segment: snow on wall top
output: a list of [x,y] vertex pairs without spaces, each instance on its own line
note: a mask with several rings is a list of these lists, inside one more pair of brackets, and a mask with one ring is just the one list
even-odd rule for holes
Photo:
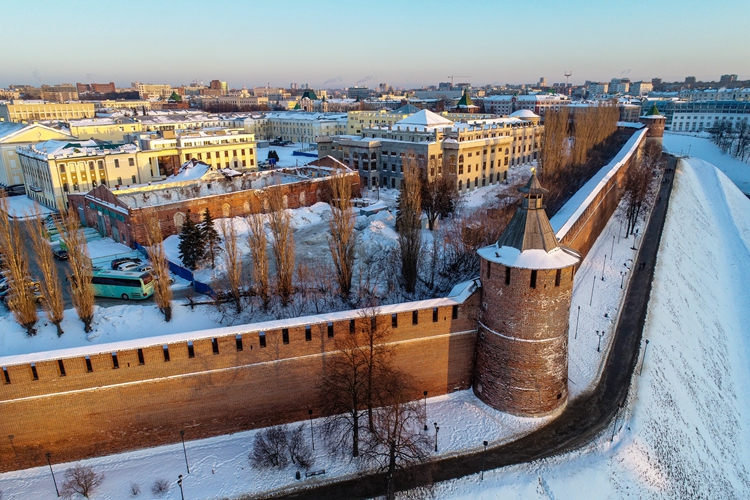
[[[365,308],[344,311],[240,325],[207,329],[143,338],[139,338],[100,344],[14,355],[0,357],[0,366],[5,366],[72,358],[161,345],[256,332],[261,332],[333,322],[347,321],[360,318],[368,312]],[[381,306],[377,308],[379,315],[388,315],[396,313],[458,305],[466,301],[478,287],[475,279],[455,286],[448,297]]]
[[644,128],[634,133],[614,158],[605,166],[600,169],[582,188],[578,190],[550,220],[552,226],[558,240],[562,240],[567,233],[609,181],[619,170],[637,149],[646,136],[648,130]]

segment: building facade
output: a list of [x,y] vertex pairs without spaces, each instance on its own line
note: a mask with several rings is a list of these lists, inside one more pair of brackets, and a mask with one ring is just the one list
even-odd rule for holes
[[0,104],[0,121],[16,122],[21,123],[29,123],[48,120],[65,121],[76,119],[91,118],[95,118],[95,107],[93,103],[76,102],[74,103],[55,103],[35,101],[13,101],[10,103],[4,103]]
[[49,140],[75,140],[75,138],[63,131],[51,128],[41,124],[25,124],[0,122],[0,186],[8,187],[25,183],[21,163],[16,151],[19,146],[26,146]]

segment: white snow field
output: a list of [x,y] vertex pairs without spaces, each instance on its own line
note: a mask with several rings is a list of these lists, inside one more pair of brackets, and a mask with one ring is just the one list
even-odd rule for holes
[[7,198],[9,206],[9,213],[12,217],[21,218],[35,218],[37,211],[43,216],[51,213],[54,211],[25,196],[13,196]]
[[701,159],[680,160],[657,263],[644,336],[649,342],[641,375],[638,365],[627,405],[616,423],[585,449],[553,458],[492,471],[485,474],[482,482],[477,474],[437,485],[436,499],[618,499],[622,498],[655,499],[738,499],[750,497],[750,387],[747,382],[750,377],[748,334],[750,327],[750,202],[723,173]]
[[750,164],[749,164],[721,151],[718,146],[710,140],[708,133],[703,133],[692,135],[666,132],[664,136],[664,149],[669,152],[680,156],[687,155],[707,161],[715,166],[734,182],[743,193],[750,196]]

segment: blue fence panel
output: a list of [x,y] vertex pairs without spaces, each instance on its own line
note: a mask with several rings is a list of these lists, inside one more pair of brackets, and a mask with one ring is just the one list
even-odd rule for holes
[[[209,285],[196,280],[195,280],[194,275],[191,271],[173,262],[168,260],[169,271],[183,279],[191,282],[195,291],[198,293],[204,294],[215,298],[215,294],[213,290]],[[148,258],[149,258],[147,250],[137,242],[135,244],[136,249],[142,253]]]

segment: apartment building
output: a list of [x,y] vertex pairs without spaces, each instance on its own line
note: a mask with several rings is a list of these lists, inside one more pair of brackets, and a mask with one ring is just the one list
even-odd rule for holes
[[151,99],[157,99],[161,97],[168,98],[174,91],[170,84],[143,84],[136,81],[131,84],[132,88],[139,93],[139,98],[148,100]]
[[742,122],[750,121],[750,101],[694,101],[686,102],[674,102],[671,115],[668,117],[666,127],[673,132],[700,132],[710,129],[723,121],[736,127]]
[[413,161],[422,168],[426,168],[429,178],[446,172],[456,175],[456,187],[461,192],[504,181],[510,166],[531,163],[537,159],[543,127],[539,125],[539,117],[527,110],[520,111],[520,116],[501,118],[470,120],[464,123],[457,123],[445,117],[426,110],[422,110],[391,125],[381,126],[377,125],[364,129],[361,135],[348,135],[318,138],[319,157],[332,156],[358,172],[363,186],[368,188],[379,187],[400,188],[403,178],[403,165],[405,161]]
[[569,96],[558,94],[534,94],[532,95],[501,95],[489,96],[484,98],[484,110],[489,113],[506,116],[520,110],[528,110],[539,116],[543,119],[545,112],[550,109],[559,110],[561,106],[569,105],[571,101]]
[[16,150],[19,146],[26,146],[48,140],[59,140],[66,141],[76,139],[72,136],[60,130],[40,124],[27,124],[7,122],[0,122],[0,185],[5,187],[23,184],[23,174]]
[[93,103],[80,102],[60,103],[54,103],[42,101],[27,101],[15,100],[10,103],[4,103],[0,104],[0,121],[4,121],[22,123],[29,123],[48,120],[64,121],[95,117],[95,107]]

